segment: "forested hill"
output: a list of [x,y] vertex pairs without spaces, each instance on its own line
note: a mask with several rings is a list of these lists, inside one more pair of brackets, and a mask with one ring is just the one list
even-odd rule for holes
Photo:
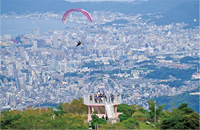
[[[113,2],[109,1],[103,2],[69,2],[62,0],[33,0],[35,1],[29,0],[1,0],[1,14],[12,12],[14,12],[20,14],[31,12],[37,12],[41,13],[48,12],[53,11],[51,12],[58,13],[63,12],[71,8],[81,8],[86,10],[90,12],[93,11],[106,11],[119,12],[127,14],[135,15],[139,13],[142,14],[146,14],[151,13],[155,14],[160,13],[163,17],[159,18],[149,15],[145,18],[149,19],[150,17],[151,21],[151,22],[155,22],[157,24],[162,25],[179,22],[183,22],[188,23],[190,27],[194,27],[199,25],[199,1],[197,0],[149,0],[147,1],[139,0],[131,2]],[[196,22],[194,22],[194,19],[196,19]]]
[[[192,108],[188,107],[188,103],[183,103],[176,108],[174,108],[170,111],[164,111],[162,105],[158,105],[156,109],[156,114],[155,111],[155,101],[153,100],[148,101],[149,109],[148,111],[138,105],[134,104],[130,105],[126,104],[121,104],[117,106],[117,111],[123,113],[118,116],[120,123],[111,124],[107,123],[106,119],[100,118],[96,115],[97,111],[97,108],[94,109],[94,115],[93,113],[90,127],[86,121],[87,117],[88,107],[83,104],[83,98],[78,99],[74,99],[71,103],[60,104],[57,108],[57,110],[53,110],[52,108],[29,108],[22,111],[15,110],[9,111],[1,111],[0,117],[1,121],[1,129],[82,129],[95,128],[95,124],[99,125],[99,129],[199,129],[199,114],[195,112]],[[101,113],[105,113],[105,109],[100,109]],[[155,113],[156,115],[156,121],[155,118]]]
[[199,106],[199,99],[200,99],[199,95],[190,95],[190,93],[199,92],[199,88],[191,91],[188,91],[178,95],[174,96],[161,96],[157,98],[154,98],[154,99],[158,105],[161,104],[159,105],[163,104],[165,106],[164,109],[166,110],[170,110],[180,105],[182,105],[180,104],[184,102],[189,104],[187,105],[192,108],[194,111],[199,113],[200,112],[199,109],[200,111]]

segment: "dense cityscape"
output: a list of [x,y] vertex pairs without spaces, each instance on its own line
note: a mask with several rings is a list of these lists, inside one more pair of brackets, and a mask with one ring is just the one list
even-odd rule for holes
[[[35,27],[32,34],[26,34],[17,36],[5,35],[1,35],[1,63],[0,74],[1,78],[0,83],[0,99],[1,109],[17,109],[21,110],[26,107],[40,104],[51,103],[61,103],[70,102],[74,99],[95,93],[100,90],[104,90],[107,94],[114,93],[114,94],[121,93],[122,97],[123,103],[140,105],[146,109],[148,109],[147,101],[152,98],[166,95],[171,96],[177,95],[187,91],[199,88],[198,64],[200,55],[199,50],[199,28],[195,28],[185,29],[186,24],[182,23],[175,23],[168,25],[159,26],[144,19],[142,15],[131,16],[115,12],[95,11],[90,13],[93,18],[94,22],[90,23],[85,17],[78,13],[74,13],[67,21],[77,23],[76,27],[66,27],[65,30],[55,30],[40,34],[40,28]],[[50,19],[61,20],[62,14],[49,13],[33,13],[26,15],[19,15],[15,14],[9,15],[3,14],[1,18],[12,17],[22,19]],[[162,77],[161,72],[165,73],[166,70],[177,71],[177,73],[168,73]],[[82,41],[82,45],[76,47],[78,40]],[[154,17],[161,17],[160,14]]]

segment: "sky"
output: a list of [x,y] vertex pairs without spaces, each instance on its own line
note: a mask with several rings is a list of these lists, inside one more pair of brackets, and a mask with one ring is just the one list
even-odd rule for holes
[[[88,2],[86,1],[95,2],[110,1],[123,2],[127,2],[140,1],[149,1],[147,0],[64,0],[62,1],[75,2]],[[0,0],[0,2],[3,1],[58,1],[56,0]]]
[[110,1],[124,2],[128,2],[139,1],[149,1],[147,0],[66,0],[64,1],[75,2],[84,2],[88,1],[95,2]]

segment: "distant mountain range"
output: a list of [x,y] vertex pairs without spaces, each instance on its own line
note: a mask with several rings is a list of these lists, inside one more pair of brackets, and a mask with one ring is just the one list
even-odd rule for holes
[[[63,12],[71,8],[81,8],[86,10],[90,12],[91,11],[103,11],[120,12],[126,14],[135,15],[139,13],[142,14],[154,13],[159,13],[164,17],[162,18],[152,18],[150,22],[154,22],[159,25],[164,25],[172,23],[183,22],[187,24],[191,27],[199,26],[199,0],[158,0],[140,1],[140,0],[133,2],[99,2],[69,2],[62,0],[29,0],[31,1],[25,0],[1,0],[1,14],[12,12],[19,14],[27,13],[32,12],[48,12],[53,11],[51,12],[58,13]],[[196,22],[193,20],[196,19]]]

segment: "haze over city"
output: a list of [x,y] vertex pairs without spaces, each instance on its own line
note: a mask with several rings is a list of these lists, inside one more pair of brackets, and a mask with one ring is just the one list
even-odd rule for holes
[[[107,95],[120,93],[122,100],[122,104],[134,104],[139,105],[146,110],[149,110],[148,100],[154,99],[156,103],[165,105],[164,109],[169,111],[173,106],[169,103],[174,103],[176,107],[185,101],[195,112],[199,113],[199,96],[189,94],[199,92],[199,58],[200,54],[199,49],[199,0],[173,0],[169,1],[155,0],[127,0],[126,2],[118,0],[98,0],[94,1],[84,0],[33,1],[11,0],[1,0],[1,39],[0,86],[0,98],[1,110],[23,110],[28,107],[50,106],[55,108],[61,103],[71,102],[75,99],[97,93],[99,91],[104,91]],[[86,10],[90,15],[93,21],[91,22],[88,17],[79,12],[73,12],[66,20],[65,24],[62,23],[62,18],[65,12],[72,8],[78,8]],[[82,44],[76,47],[79,40]]]

